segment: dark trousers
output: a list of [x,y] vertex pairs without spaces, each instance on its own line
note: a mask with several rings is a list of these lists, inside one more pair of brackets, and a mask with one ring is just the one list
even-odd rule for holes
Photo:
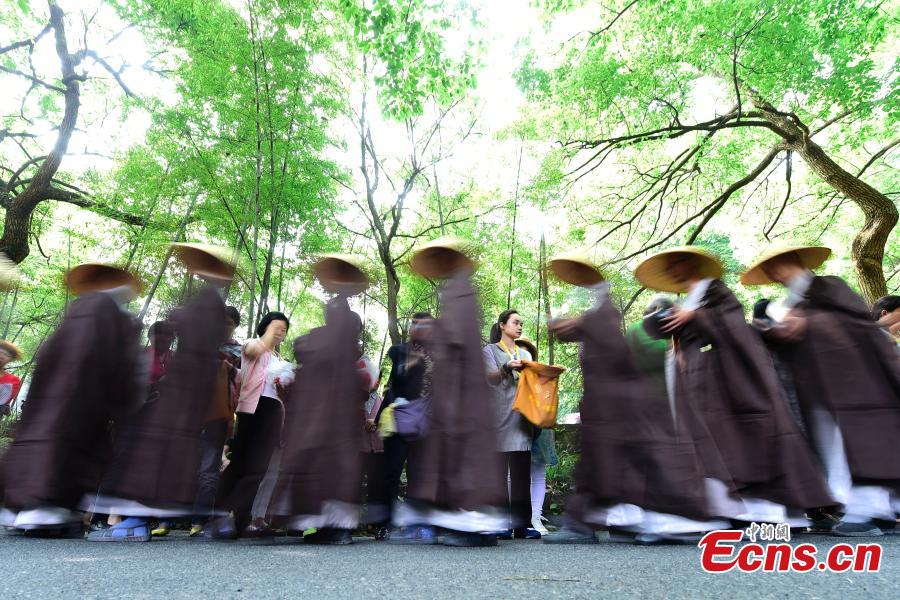
[[393,516],[393,506],[399,496],[402,473],[407,462],[409,450],[409,443],[398,435],[394,435],[384,439],[383,468],[383,491],[388,507],[388,520]]
[[500,452],[499,461],[501,472],[501,481],[505,484],[509,480],[506,508],[510,516],[511,528],[521,528],[530,526],[531,514],[530,483],[531,451],[516,451],[514,452]]
[[389,502],[390,497],[386,495],[386,483],[384,475],[385,469],[385,453],[365,452],[361,456],[365,477],[365,490],[366,522],[376,525],[386,524],[390,515]]
[[254,414],[237,413],[237,428],[231,452],[231,461],[223,473],[218,496],[217,508],[234,512],[236,529],[240,532],[249,524],[253,502],[260,484],[267,471],[272,454],[279,445],[282,421],[282,412],[281,403],[274,399],[262,396]]
[[214,506],[220,475],[221,458],[228,430],[228,421],[223,419],[207,423],[201,433],[201,458],[198,476],[198,486],[193,510],[195,523],[204,523],[210,515]]

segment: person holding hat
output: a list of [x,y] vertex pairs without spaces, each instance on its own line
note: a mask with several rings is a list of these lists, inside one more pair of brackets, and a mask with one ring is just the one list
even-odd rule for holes
[[567,502],[563,529],[544,537],[546,543],[596,543],[594,530],[607,527],[623,528],[623,540],[644,544],[657,543],[679,543],[690,540],[687,535],[727,525],[723,522],[708,522],[711,512],[706,503],[702,470],[691,437],[674,421],[665,398],[641,372],[622,334],[622,317],[608,297],[609,283],[585,254],[569,252],[550,261],[553,272],[562,281],[592,290],[595,295],[594,307],[576,318],[552,320],[548,324],[551,333],[562,342],[581,342],[580,361],[584,378],[584,393],[581,403],[581,453],[575,476],[576,492]]
[[820,466],[782,398],[778,376],[762,342],[745,321],[743,307],[721,280],[722,267],[717,258],[705,251],[691,246],[667,249],[644,260],[635,271],[636,278],[646,287],[662,291],[687,294],[681,305],[672,308],[673,315],[665,320],[663,330],[672,334],[675,347],[675,410],[694,420],[693,430],[701,447],[702,458],[708,463],[721,457],[727,470],[710,469],[710,476],[724,482],[732,481],[747,510],[735,517],[741,521],[806,523],[801,511],[832,503]]
[[[433,361],[433,373],[429,435],[410,444],[409,455],[410,484],[406,500],[395,512],[395,525],[413,533],[413,543],[437,543],[436,526],[448,530],[441,543],[451,546],[494,546],[498,545],[496,532],[506,528],[506,519],[496,509],[504,503],[506,480],[499,477],[501,470],[497,463],[497,441],[496,426],[491,411],[491,391],[488,386],[478,324],[479,310],[471,279],[475,266],[462,241],[442,237],[419,248],[410,262],[411,270],[424,277],[444,280],[439,292],[440,315],[434,322],[430,348]],[[391,532],[391,541],[395,540],[395,532]]]
[[3,523],[32,534],[82,536],[82,515],[79,509],[85,497],[95,493],[111,457],[110,423],[118,427],[140,399],[141,356],[139,345],[140,326],[124,306],[140,292],[140,283],[131,273],[116,266],[98,263],[85,263],[66,273],[65,284],[77,298],[70,304],[59,327],[41,346],[37,353],[27,400],[23,406],[14,441],[3,458],[2,477],[5,487],[3,501],[5,507]]
[[740,278],[745,285],[761,285],[777,282],[789,290],[785,306],[791,310],[779,323],[755,322],[783,363],[791,369],[798,398],[811,439],[826,470],[828,483],[834,498],[844,506],[844,517],[831,530],[834,534],[846,536],[878,535],[895,527],[894,516],[900,491],[900,454],[886,450],[895,446],[900,426],[900,360],[890,342],[871,319],[870,311],[864,301],[840,278],[816,275],[811,271],[823,263],[832,252],[827,247],[772,247],[759,256]]
[[325,304],[325,324],[312,330],[296,342],[294,348],[299,368],[287,402],[281,468],[271,505],[271,513],[290,531],[317,530],[304,536],[303,541],[308,544],[342,545],[352,543],[351,533],[358,525],[362,478],[360,446],[364,404],[369,394],[361,383],[357,367],[362,320],[349,306],[348,298],[363,292],[370,283],[358,257],[346,255],[327,255],[316,262],[313,271],[321,286],[334,296]]
[[11,362],[21,360],[22,356],[21,350],[14,344],[5,340],[0,340],[0,416],[9,415],[17,397],[21,386],[21,379],[15,375],[6,371],[7,365]]
[[95,501],[89,504],[95,512],[131,516],[109,528],[92,531],[88,536],[89,541],[113,542],[150,541],[147,518],[179,518],[191,515],[197,488],[197,472],[201,454],[201,430],[215,391],[220,364],[218,357],[219,347],[226,338],[225,309],[222,293],[235,271],[233,254],[230,250],[204,244],[173,243],[173,250],[189,272],[205,281],[207,285],[186,303],[173,318],[179,343],[177,350],[167,365],[166,376],[157,383],[157,393],[141,406],[117,436],[117,457],[108,471]]

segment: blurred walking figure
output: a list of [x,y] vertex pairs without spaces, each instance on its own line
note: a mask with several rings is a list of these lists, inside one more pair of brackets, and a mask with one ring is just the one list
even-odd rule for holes
[[225,305],[221,297],[222,289],[230,282],[234,272],[233,253],[229,250],[203,244],[175,243],[173,249],[188,271],[206,281],[207,285],[176,312],[175,327],[179,342],[177,350],[168,365],[166,375],[158,384],[158,392],[146,402],[117,436],[116,457],[104,480],[96,500],[91,506],[94,512],[124,515],[131,517],[109,528],[90,532],[89,541],[110,541],[121,542],[149,540],[147,517],[166,519],[189,516],[192,512],[197,488],[197,473],[201,452],[200,433],[215,390],[217,373],[219,369],[218,350],[225,337]]
[[149,345],[146,349],[146,354],[149,371],[149,382],[151,391],[155,391],[158,383],[165,376],[168,365],[173,353],[172,349],[175,339],[175,329],[170,321],[157,321],[151,325],[147,332]]
[[594,531],[603,528],[622,528],[624,540],[648,544],[693,541],[691,534],[726,526],[727,522],[706,521],[715,512],[707,504],[704,491],[704,474],[689,431],[669,412],[665,393],[641,372],[621,332],[621,315],[608,297],[609,283],[588,256],[575,252],[558,256],[551,261],[553,272],[562,281],[592,290],[595,295],[594,307],[576,318],[551,320],[548,324],[549,331],[563,342],[581,342],[580,362],[584,376],[584,393],[581,403],[581,452],[575,475],[575,493],[567,502],[563,529],[544,538],[546,543],[596,543]]
[[[659,339],[648,334],[644,327],[644,320],[634,323],[625,330],[625,339],[635,361],[638,370],[654,384],[655,392],[666,396],[668,388],[666,367],[667,363],[667,356],[671,348],[671,343],[669,339]],[[652,298],[644,312],[644,317],[655,314],[664,314],[674,306],[674,302],[668,296],[660,294]]]
[[435,321],[431,346],[434,365],[428,436],[411,444],[409,457],[410,483],[407,500],[395,513],[395,525],[407,528],[397,534],[413,543],[437,543],[434,526],[449,530],[442,543],[455,546],[492,546],[497,544],[496,532],[507,527],[505,516],[496,509],[505,502],[504,481],[499,478],[501,470],[497,464],[497,430],[490,410],[491,392],[487,382],[478,323],[479,310],[471,279],[475,263],[466,255],[461,242],[444,238],[425,245],[416,252],[410,263],[412,269],[423,277],[445,280],[440,290],[440,315]]
[[21,360],[22,356],[21,350],[14,343],[4,340],[0,340],[0,417],[11,414],[13,406],[16,400],[21,387],[21,379],[17,376],[7,371],[7,367],[9,363]]
[[[687,246],[668,249],[646,259],[636,268],[635,275],[644,286],[661,291],[687,294],[682,304],[671,309],[671,315],[663,319],[662,332],[672,334],[675,346],[674,385],[675,413],[698,419],[692,428],[702,448],[701,454],[711,478],[723,482],[732,481],[745,506],[745,511],[733,517],[741,521],[807,524],[802,512],[809,508],[828,505],[831,501],[821,468],[783,399],[777,374],[759,336],[746,324],[743,307],[721,280],[722,265],[714,256],[698,248]],[[719,456],[724,460],[724,473],[715,464]]]
[[[430,402],[432,390],[433,362],[430,347],[433,332],[434,318],[429,312],[418,312],[411,317],[409,328],[409,338],[407,343],[393,346],[388,350],[388,355],[392,362],[392,367],[384,397],[375,421],[380,423],[380,418],[386,408],[395,401]],[[407,464],[409,449],[411,442],[401,435],[391,435],[383,439],[384,455],[384,485],[389,511],[387,518],[388,523],[393,522],[394,511],[398,502],[402,474]],[[407,488],[413,483],[414,473],[407,467]],[[407,532],[399,531],[391,536],[392,540],[402,539]]]
[[744,285],[761,285],[776,282],[788,289],[785,305],[790,311],[780,321],[754,322],[783,362],[792,372],[799,401],[811,439],[826,470],[828,483],[834,498],[844,506],[844,517],[830,529],[834,534],[846,536],[880,535],[895,528],[894,513],[900,509],[900,455],[896,451],[897,437],[900,432],[900,359],[888,339],[878,327],[864,301],[839,277],[816,276],[812,271],[826,261],[832,251],[826,247],[776,246],[764,251],[741,277]]
[[193,537],[203,532],[204,525],[212,513],[221,476],[220,472],[225,444],[233,428],[234,416],[238,398],[238,377],[240,366],[240,353],[235,360],[232,349],[235,342],[233,338],[234,332],[240,324],[240,314],[234,306],[226,306],[225,329],[225,341],[219,351],[219,364],[214,393],[201,434],[201,455],[198,476],[198,485],[197,494],[194,501],[193,518],[190,534]]
[[269,312],[261,319],[256,328],[257,338],[249,341],[243,347],[240,376],[240,392],[236,408],[237,419],[236,432],[231,449],[231,460],[222,474],[216,509],[230,513],[209,526],[209,537],[230,538],[241,536],[254,537],[264,533],[264,523],[251,524],[251,514],[254,501],[274,453],[281,445],[284,416],[284,405],[279,392],[279,386],[291,383],[293,379],[294,365],[283,359],[278,350],[286,337],[290,324],[288,317],[281,312]]
[[374,529],[376,540],[380,541],[386,538],[389,521],[389,496],[387,496],[384,474],[385,470],[385,458],[383,442],[377,432],[376,417],[384,400],[378,391],[381,379],[379,374],[373,382],[370,366],[375,367],[368,358],[363,357],[360,361],[363,365],[360,372],[361,380],[369,387],[363,411],[364,424],[361,448],[363,468],[365,480],[365,503],[366,513],[364,522]]
[[281,472],[270,511],[290,530],[303,531],[315,527],[317,531],[304,536],[304,542],[314,544],[348,544],[352,542],[351,532],[359,523],[361,477],[360,446],[362,411],[368,392],[361,384],[357,365],[362,324],[359,316],[349,308],[348,298],[364,291],[370,284],[356,257],[345,255],[326,255],[315,264],[314,273],[323,287],[335,296],[325,305],[325,325],[309,332],[295,348],[300,368],[288,399]]
[[[544,524],[546,520],[543,516],[543,506],[546,496],[546,467],[558,464],[558,457],[555,446],[555,433],[553,428],[540,428],[534,427],[531,449],[531,490],[530,494],[531,504],[531,527],[542,535],[549,533]],[[520,337],[514,342],[520,347],[528,351],[534,361],[539,361],[537,347],[529,338]]]
[[900,296],[894,295],[889,295],[881,298],[875,302],[873,306],[872,317],[888,336],[891,341],[898,345],[897,349],[900,353]]
[[95,493],[111,457],[110,424],[119,427],[125,417],[136,407],[142,385],[139,379],[144,372],[140,367],[139,324],[124,306],[139,294],[140,283],[131,273],[115,266],[97,263],[85,263],[74,268],[65,276],[66,285],[77,297],[70,305],[57,331],[46,340],[37,352],[35,369],[13,443],[3,458],[2,479],[5,484],[3,524],[34,533],[81,535],[82,517],[79,508],[85,498]]
[[505,506],[510,524],[497,536],[503,539],[521,538],[526,539],[540,538],[540,533],[529,526],[531,513],[530,485],[531,471],[531,449],[534,427],[522,414],[512,409],[518,387],[519,373],[524,367],[524,361],[534,360],[528,349],[515,344],[515,340],[522,336],[523,319],[516,310],[506,310],[500,314],[496,322],[491,326],[490,343],[482,349],[488,383],[491,387],[491,407],[497,432],[497,450],[499,457],[500,479],[509,481]]

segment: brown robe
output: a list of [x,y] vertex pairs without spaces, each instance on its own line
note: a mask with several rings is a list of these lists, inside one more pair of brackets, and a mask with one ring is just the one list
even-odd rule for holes
[[[325,502],[342,502],[348,508],[359,504],[362,473],[361,456],[359,452],[363,403],[366,397],[356,365],[358,355],[359,319],[351,310],[345,297],[339,296],[326,303],[325,325],[312,330],[295,344],[296,359],[300,365],[287,402],[283,437],[284,443],[279,480],[274,497],[272,513],[285,517],[323,515],[326,511]],[[324,522],[319,526],[354,527],[353,523],[347,522]]]
[[620,503],[634,504],[644,509],[698,519],[709,518],[705,497],[704,472],[694,447],[694,440],[677,413],[674,421],[666,398],[640,370],[621,332],[622,315],[608,300],[599,307],[584,314],[579,329],[570,337],[560,336],[561,341],[578,341],[582,343],[580,362],[584,378],[584,395],[581,402],[580,459],[575,471],[576,492],[566,504],[567,516],[583,523],[589,523],[588,515],[592,508],[607,508]]
[[730,290],[719,280],[712,280],[692,321],[675,333],[679,368],[676,379],[677,410],[682,411],[703,438],[708,434],[724,461],[729,474],[741,496],[764,499],[792,508],[808,508],[833,504],[824,479],[823,471],[808,442],[795,423],[782,396],[774,366],[760,338],[746,323],[742,306]]
[[446,280],[440,294],[440,316],[435,321],[431,345],[433,364],[430,431],[427,437],[411,444],[409,452],[410,487],[407,498],[446,511],[464,510],[473,511],[506,504],[505,482],[499,479],[498,455],[496,451],[496,427],[490,410],[491,392],[487,382],[479,326],[479,314],[476,296],[467,273],[461,272]]
[[803,300],[793,309],[807,318],[801,340],[772,344],[784,364],[790,368],[801,407],[805,414],[815,408],[824,408],[831,412],[842,434],[847,459],[854,482],[860,485],[880,485],[900,491],[900,452],[897,447],[900,430],[900,359],[890,341],[870,318],[870,312],[864,301],[837,277],[817,276],[813,280]]
[[179,313],[177,324],[178,346],[168,366],[166,376],[157,384],[158,394],[143,405],[117,437],[116,457],[100,491],[102,496],[135,501],[153,508],[188,508],[192,506],[196,492],[198,467],[200,459],[200,433],[214,394],[219,367],[218,351],[225,334],[225,305],[218,291],[212,287],[206,287],[189,301]]
[[96,492],[111,455],[110,427],[112,422],[119,422],[134,406],[139,393],[139,324],[132,316],[124,312],[109,295],[97,292],[76,299],[70,306],[59,328],[40,348],[36,357],[36,366],[13,443],[4,457],[2,472],[5,483],[5,506],[14,511],[50,505],[75,510],[84,496]]

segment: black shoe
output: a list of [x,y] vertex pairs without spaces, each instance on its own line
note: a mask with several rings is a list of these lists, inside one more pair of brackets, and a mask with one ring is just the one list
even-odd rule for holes
[[84,537],[84,531],[82,523],[72,523],[72,524],[23,530],[24,537],[59,539],[80,539]]
[[897,521],[893,520],[885,519],[873,519],[875,525],[881,530],[884,535],[900,535],[900,530],[897,526]]
[[387,528],[383,527],[379,527],[376,531],[374,537],[376,541],[385,541],[387,538],[388,532]]
[[541,539],[541,533],[535,529],[531,528],[518,528],[513,531],[513,537],[516,539],[527,539],[525,540]]
[[352,538],[350,530],[346,529],[328,528],[321,528],[315,532],[304,536],[302,541],[306,544],[327,545],[348,545],[352,543]]
[[810,522],[806,532],[812,534],[830,534],[832,530],[840,521],[840,517],[829,510],[819,508],[808,511],[806,515]]
[[667,534],[639,533],[633,538],[636,545],[648,546],[653,545],[696,545],[702,537],[700,534]]
[[449,532],[443,537],[442,544],[446,546],[459,547],[489,547],[498,546],[498,539],[496,534],[473,533],[463,532]]
[[831,529],[832,535],[844,537],[866,537],[883,536],[882,530],[876,525],[874,521],[870,520],[862,523],[849,523],[842,521]]
[[593,531],[586,531],[573,529],[565,527],[557,531],[542,537],[543,543],[554,544],[598,544],[597,538]]

